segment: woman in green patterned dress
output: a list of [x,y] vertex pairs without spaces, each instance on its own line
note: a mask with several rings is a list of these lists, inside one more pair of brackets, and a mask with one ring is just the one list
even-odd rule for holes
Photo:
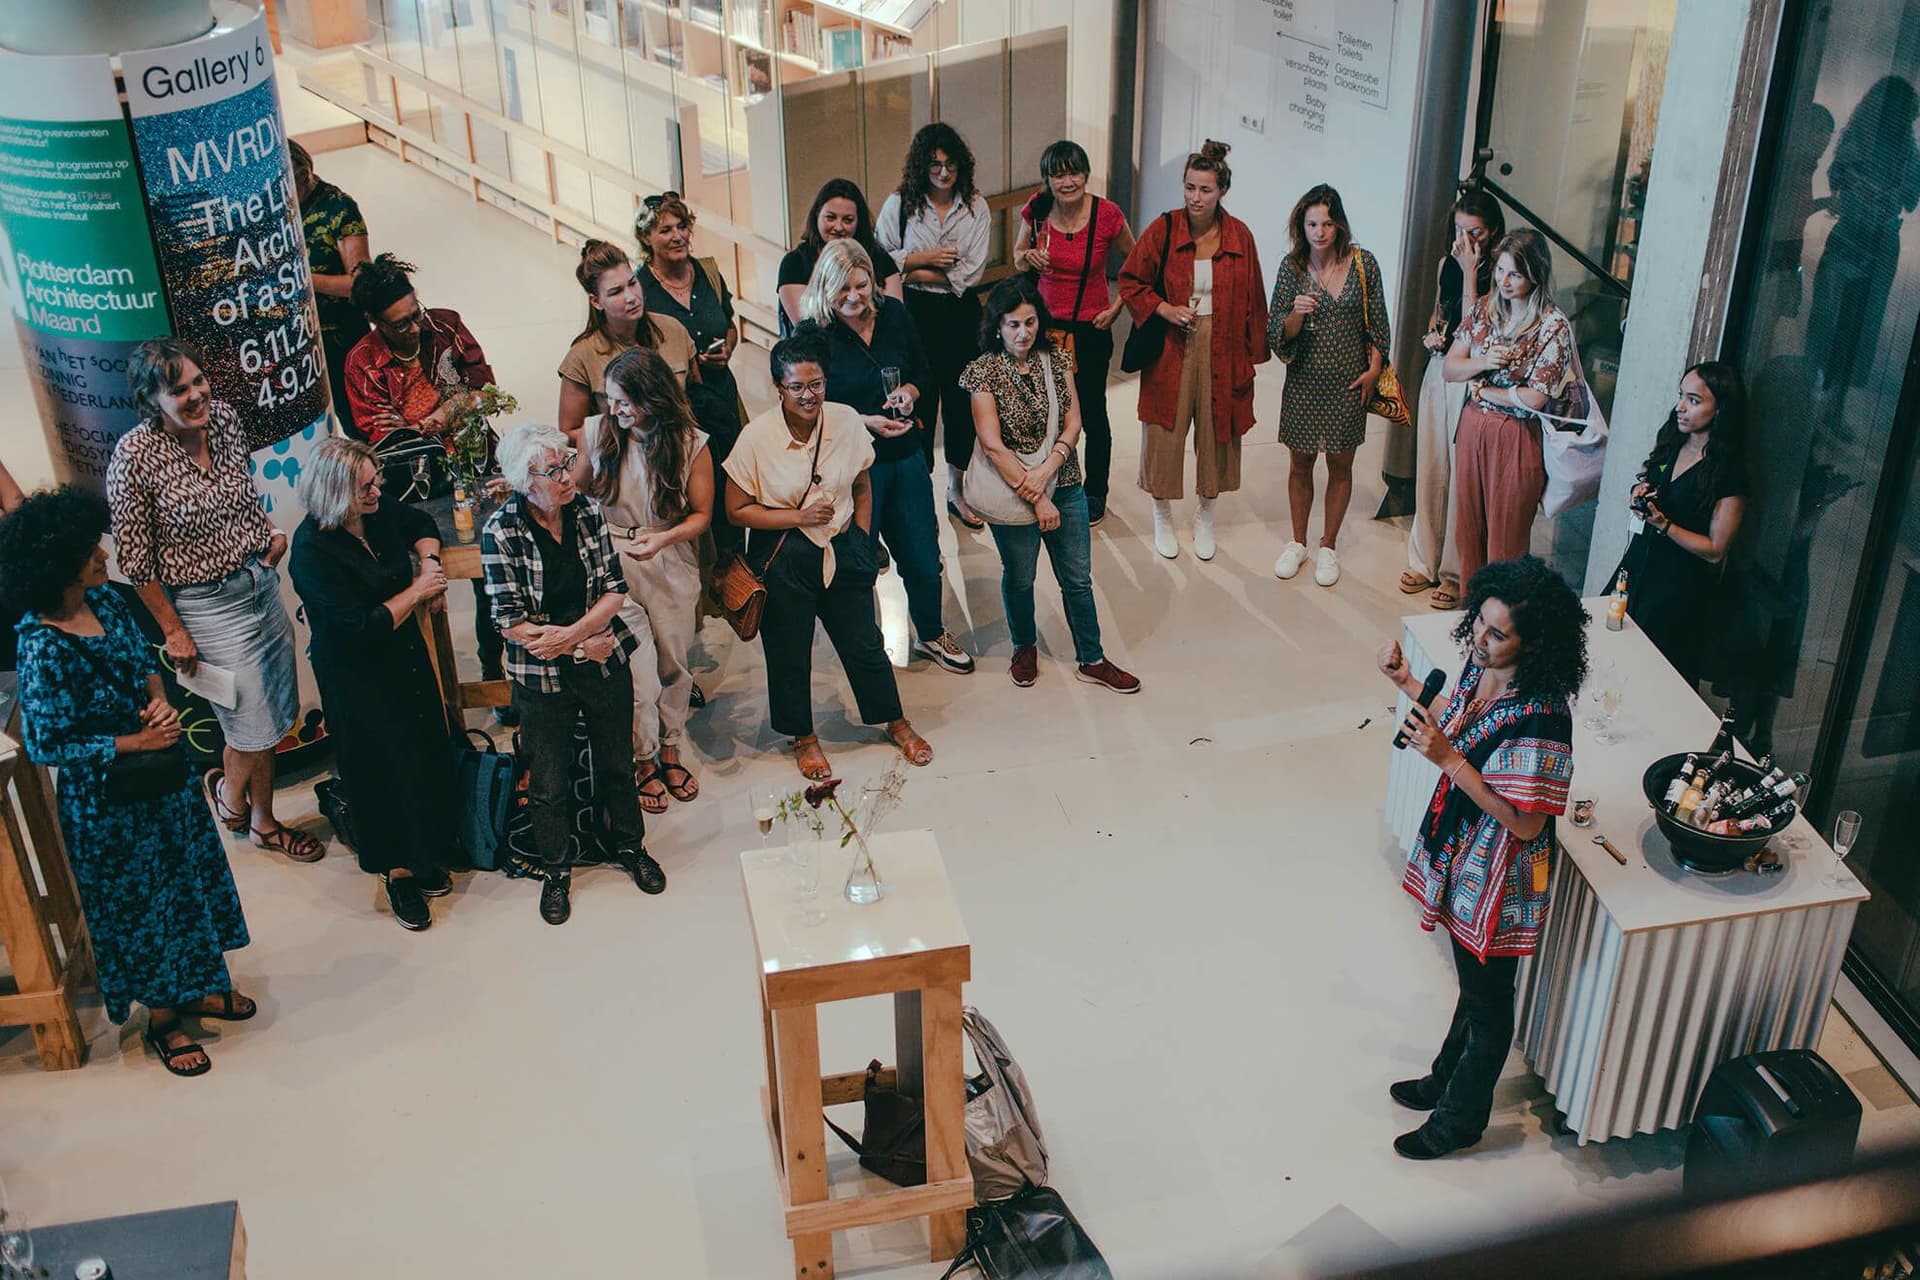
[[1269,312],[1268,342],[1273,352],[1287,367],[1278,437],[1291,453],[1288,485],[1292,533],[1273,570],[1280,579],[1292,579],[1308,558],[1308,524],[1314,497],[1316,457],[1325,454],[1328,472],[1323,533],[1315,558],[1315,581],[1329,587],[1339,579],[1336,542],[1351,497],[1353,456],[1365,437],[1367,410],[1390,344],[1390,330],[1378,261],[1354,243],[1341,199],[1334,187],[1320,183],[1300,198],[1289,219],[1292,248],[1278,269]]

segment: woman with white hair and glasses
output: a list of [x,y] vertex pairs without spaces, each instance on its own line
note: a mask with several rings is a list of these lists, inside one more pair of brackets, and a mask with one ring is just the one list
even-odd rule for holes
[[433,921],[425,898],[448,893],[458,823],[447,725],[436,676],[414,611],[422,604],[444,611],[447,579],[440,566],[440,539],[433,520],[422,511],[382,495],[379,459],[370,445],[337,436],[323,442],[300,474],[299,489],[308,513],[293,537],[289,570],[312,632],[311,657],[340,777],[354,821],[356,851],[363,870],[381,876],[394,919],[408,930],[425,930]]
[[638,803],[632,741],[633,688],[625,666],[639,643],[620,614],[629,591],[600,506],[576,488],[577,454],[558,427],[523,422],[506,432],[497,448],[500,466],[512,493],[486,524],[481,535],[482,566],[493,619],[507,643],[507,667],[529,772],[528,798],[535,856],[545,866],[539,913],[549,924],[562,925],[570,915],[571,870],[575,851],[569,766],[574,722],[584,717],[593,760],[593,780],[605,842],[642,891],[655,895],[666,888],[666,875],[644,848],[644,820]]

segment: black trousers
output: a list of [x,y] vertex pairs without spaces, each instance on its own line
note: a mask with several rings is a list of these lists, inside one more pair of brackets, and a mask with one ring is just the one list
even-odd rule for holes
[[1114,349],[1112,330],[1099,328],[1089,321],[1079,321],[1065,326],[1073,335],[1075,365],[1074,384],[1079,403],[1084,443],[1084,488],[1090,505],[1103,510],[1107,499],[1112,449],[1112,432],[1107,405],[1107,385]]
[[1427,1127],[1451,1145],[1468,1145],[1480,1137],[1489,1121],[1494,1090],[1514,1040],[1517,957],[1489,957],[1484,963],[1456,940],[1451,943],[1459,992],[1450,1028],[1429,1075],[1421,1083],[1421,1092],[1439,1100]]
[[[831,585],[822,584],[823,550],[796,531],[788,537],[762,575],[768,591],[760,632],[767,670],[771,726],[782,736],[803,737],[814,733],[811,680],[811,662],[816,620],[826,631],[850,683],[862,722],[881,726],[903,718],[896,682],[875,616],[873,585],[878,569],[874,538],[851,525],[833,540],[837,567]],[[781,535],[755,530],[749,556],[758,564]]]
[[577,662],[565,656],[557,661],[562,690],[548,694],[515,682],[512,697],[521,718],[519,743],[528,756],[528,809],[536,855],[551,868],[569,867],[578,846],[572,838],[577,807],[570,776],[573,730],[577,716],[584,719],[592,754],[594,793],[614,851],[627,852],[644,848],[644,819],[638,803],[632,740],[633,685],[625,662]]
[[931,386],[921,388],[917,415],[927,430],[921,439],[930,469],[933,464],[933,442],[937,421],[944,422],[943,447],[946,461],[963,470],[971,460],[975,438],[969,393],[957,384],[961,371],[979,352],[977,340],[982,308],[974,297],[908,287],[904,297],[929,361]]
[[322,331],[321,342],[328,375],[333,410],[347,436],[353,439],[365,441],[366,435],[356,425],[346,393],[345,364],[347,354],[360,337],[366,336],[363,328],[357,332]]

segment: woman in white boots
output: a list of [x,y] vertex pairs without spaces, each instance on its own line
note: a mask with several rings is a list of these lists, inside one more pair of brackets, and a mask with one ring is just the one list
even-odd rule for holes
[[1193,430],[1198,507],[1193,530],[1194,552],[1204,561],[1216,554],[1212,510],[1219,494],[1240,488],[1241,439],[1253,424],[1254,366],[1269,358],[1265,285],[1251,229],[1220,207],[1231,180],[1226,144],[1208,140],[1185,164],[1183,206],[1147,223],[1120,273],[1121,296],[1136,327],[1158,321],[1167,328],[1160,354],[1141,371],[1139,410],[1143,437],[1138,485],[1153,498],[1156,551],[1170,559],[1178,555],[1171,503],[1184,495],[1184,454],[1187,432]]

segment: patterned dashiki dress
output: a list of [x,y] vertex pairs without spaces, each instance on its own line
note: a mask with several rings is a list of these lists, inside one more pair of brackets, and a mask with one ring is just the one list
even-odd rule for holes
[[[204,800],[183,762],[180,788],[159,800],[111,804],[104,795],[104,768],[115,755],[114,736],[139,731],[146,679],[158,669],[128,607],[109,587],[90,591],[86,599],[105,629],[99,638],[60,633],[30,612],[19,625],[19,686],[26,751],[35,762],[58,768],[58,814],[96,959],[100,987],[108,1014],[115,1023],[126,1022],[132,1004],[169,1009],[233,989],[223,954],[250,941],[223,844]],[[126,678],[110,681],[77,645]]]
[[[1403,887],[1421,904],[1421,927],[1429,931],[1442,924],[1459,944],[1481,958],[1530,955],[1536,949],[1547,918],[1549,869],[1556,838],[1551,820],[1532,841],[1522,843],[1496,819],[1483,811],[1443,775],[1438,781],[1404,876]],[[1462,720],[1485,671],[1469,661],[1438,720],[1453,743],[1495,791],[1522,811],[1558,816],[1564,812],[1572,773],[1571,713],[1567,703],[1520,696],[1513,688],[1467,723]]]
[[[1368,347],[1380,350],[1384,368],[1391,346],[1390,326],[1378,262],[1367,250],[1354,245],[1345,281],[1338,297],[1330,297],[1313,282],[1309,271],[1284,257],[1277,272],[1268,314],[1268,346],[1288,367],[1283,387],[1279,440],[1296,452],[1342,452],[1356,449],[1364,442],[1367,416],[1358,391],[1347,387],[1369,367]],[[1309,292],[1321,300],[1308,328],[1304,325],[1290,341],[1282,335],[1296,296]]]

